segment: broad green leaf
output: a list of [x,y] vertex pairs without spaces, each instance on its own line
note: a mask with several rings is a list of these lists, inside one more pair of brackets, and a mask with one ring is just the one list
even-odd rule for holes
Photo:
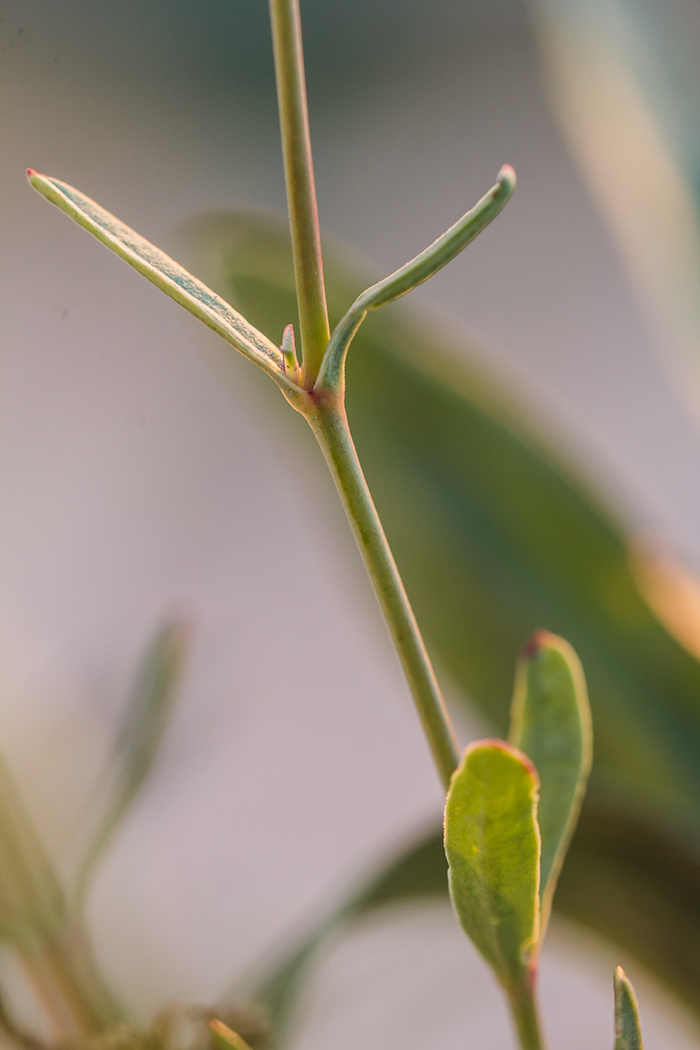
[[445,848],[448,862],[450,895],[461,925],[507,989],[518,986],[526,976],[536,951],[539,933],[539,878],[540,838],[537,820],[538,778],[531,761],[513,746],[501,741],[482,741],[470,745],[451,781],[445,808]]
[[41,194],[149,280],[270,375],[285,389],[290,386],[285,379],[282,354],[279,348],[220,297],[171,258],[99,205],[72,186],[29,169],[27,174],[31,185]]
[[496,183],[478,202],[475,206],[427,248],[392,274],[361,293],[334,329],[325,355],[320,380],[332,390],[341,380],[345,356],[350,343],[368,312],[393,302],[426,281],[452,260],[477,237],[502,210],[512,195],[516,181],[515,173],[510,165],[503,165]]
[[76,877],[76,899],[81,902],[95,867],[152,770],[171,714],[182,674],[187,642],[187,631],[183,624],[174,622],[165,625],[158,633],[151,644],[140,667],[121,730],[116,739],[112,764],[114,771],[113,786]]
[[[596,755],[589,789],[558,887],[556,905],[572,917],[612,936],[675,986],[696,1010],[700,1001],[700,965],[688,953],[688,925],[700,935],[700,665],[667,632],[646,605],[630,567],[625,534],[598,500],[537,434],[533,425],[487,382],[458,342],[395,305],[370,317],[357,334],[348,365],[348,413],[363,466],[428,645],[460,689],[482,708],[498,733],[507,733],[514,653],[542,623],[571,642],[585,667],[596,734]],[[291,254],[284,222],[250,215],[224,216],[190,225],[228,298],[280,342],[285,326],[296,318]],[[330,315],[337,320],[369,281],[332,245],[324,246]],[[306,429],[280,400],[279,426],[289,425],[289,442],[307,440]],[[275,400],[260,389],[261,411],[275,412]]]
[[510,742],[528,755],[538,771],[540,782],[538,817],[542,845],[540,882],[541,916],[540,937],[544,938],[555,887],[580,810],[592,761],[592,734],[590,713],[583,671],[576,655],[567,642],[543,630],[535,633],[523,650],[517,666],[515,690],[511,715]]
[[636,998],[633,987],[621,966],[617,968],[614,975],[615,1017],[615,1045],[614,1050],[643,1050],[643,1045]]

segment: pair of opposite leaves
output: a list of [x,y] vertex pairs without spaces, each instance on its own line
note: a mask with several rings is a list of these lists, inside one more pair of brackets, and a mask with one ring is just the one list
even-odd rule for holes
[[[460,923],[511,996],[533,981],[540,947],[545,933],[555,887],[580,809],[592,761],[592,728],[585,681],[579,660],[569,643],[545,631],[536,632],[524,649],[517,666],[509,740],[481,740],[469,746],[450,783],[445,810],[445,846],[449,867],[449,892]],[[620,966],[614,975],[616,1050],[643,1050],[634,990]]]
[[547,925],[555,886],[582,802],[592,758],[591,722],[584,677],[578,658],[568,643],[546,631],[536,633],[522,652],[517,668],[509,740],[481,740],[469,746],[451,781],[445,808],[445,845],[449,867],[450,894],[461,924],[508,992],[513,992],[531,977]]

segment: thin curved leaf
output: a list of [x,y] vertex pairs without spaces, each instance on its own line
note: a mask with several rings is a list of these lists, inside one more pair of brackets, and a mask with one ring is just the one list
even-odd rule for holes
[[515,690],[511,715],[510,742],[528,755],[538,771],[540,782],[538,820],[542,842],[540,895],[541,901],[541,940],[545,933],[557,880],[578,818],[592,761],[592,733],[590,713],[583,671],[574,650],[563,640],[543,630],[535,633],[523,650],[517,666]]
[[463,928],[506,988],[518,987],[526,978],[537,950],[539,931],[540,836],[537,821],[538,781],[537,772],[528,757],[507,742],[486,740],[471,744],[452,778],[445,807],[445,848],[449,869],[449,890],[456,913]]
[[614,1050],[643,1050],[643,1045],[636,998],[633,987],[622,968],[618,966],[614,975],[615,1019],[615,1043]]
[[321,383],[332,390],[341,382],[345,358],[349,345],[368,312],[393,302],[426,281],[451,261],[479,235],[502,210],[512,195],[516,184],[515,172],[510,165],[504,165],[499,173],[496,183],[466,214],[422,252],[389,276],[363,291],[335,327],[324,357],[320,377]]
[[182,623],[173,622],[164,625],[153,640],[140,667],[121,729],[116,739],[112,764],[116,771],[112,788],[95,831],[88,845],[76,878],[76,899],[82,901],[95,867],[153,769],[173,708],[177,690],[180,684],[187,647],[188,631]]
[[29,169],[27,173],[30,184],[42,195],[164,292],[274,378],[281,385],[285,385],[282,353],[279,348],[220,297],[171,258],[80,191],[65,183]]

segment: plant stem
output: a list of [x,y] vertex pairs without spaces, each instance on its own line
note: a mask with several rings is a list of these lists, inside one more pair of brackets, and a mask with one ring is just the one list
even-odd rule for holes
[[298,0],[269,0],[279,107],[303,357],[301,386],[310,393],[302,410],[315,433],[336,482],[400,658],[445,789],[458,762],[458,748],[440,690],[358,460],[347,423],[341,390],[337,395],[326,389],[314,389],[330,336],[324,287],[320,239],[309,128]]
[[298,0],[269,0],[283,153],[295,273],[303,362],[302,387],[310,390],[316,381],[324,352],[330,337],[325,294],[318,217],[309,127],[300,20]]
[[536,971],[530,971],[526,978],[520,986],[508,990],[509,1003],[522,1050],[547,1050],[542,1036],[535,987]]
[[458,747],[435,675],[357,457],[342,403],[332,396],[316,399],[314,409],[307,412],[307,417],[326,459],[342,499],[394,642],[444,786],[448,787],[451,776],[458,763]]

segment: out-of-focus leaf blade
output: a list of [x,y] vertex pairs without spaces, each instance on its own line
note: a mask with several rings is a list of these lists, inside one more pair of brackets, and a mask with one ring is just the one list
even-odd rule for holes
[[162,251],[88,197],[68,184],[30,170],[27,175],[33,188],[75,221],[160,289],[221,336],[245,356],[254,361],[279,382],[283,372],[282,355],[279,348],[215,293]]
[[517,986],[526,978],[539,937],[539,910],[540,838],[537,821],[538,776],[530,760],[513,746],[501,741],[481,741],[469,746],[451,781],[445,808],[445,849],[448,861],[450,895],[461,925],[506,988]]
[[76,898],[82,900],[96,865],[150,774],[157,757],[173,708],[177,690],[181,680],[187,645],[188,631],[182,623],[174,622],[165,625],[158,633],[151,644],[140,667],[123,723],[115,743],[113,765],[116,769],[113,786],[94,834],[88,845],[76,879]]
[[220,1020],[212,1020],[209,1025],[213,1046],[218,1050],[250,1050],[250,1048],[243,1038],[231,1029]]
[[689,400],[697,421],[700,401],[700,131],[697,116],[700,103],[700,15],[696,4],[642,0],[535,0],[533,6],[547,70],[551,101],[568,140],[616,238],[642,307],[652,324],[653,340],[663,351],[662,360],[673,365],[680,393]]
[[[565,864],[556,897],[556,909],[618,943],[680,991],[690,1007],[697,1007],[697,990],[700,986],[700,959],[696,947],[700,940],[700,869],[695,859],[664,838],[630,822],[614,812],[584,811]],[[282,1045],[304,984],[329,941],[342,932],[347,923],[388,905],[447,899],[447,867],[441,829],[437,828],[390,862],[347,902],[342,902],[334,912],[321,918],[305,937],[268,969],[256,983],[237,990],[237,994],[250,995],[262,1005],[271,1023],[275,1045]]]
[[[570,847],[577,859],[561,873],[556,906],[634,948],[651,968],[672,982],[695,1008],[700,1000],[700,966],[679,967],[677,958],[686,954],[687,928],[675,904],[679,898],[694,919],[700,910],[700,665],[667,633],[644,602],[628,562],[628,546],[622,530],[583,483],[556,456],[519,411],[493,389],[459,346],[439,330],[429,328],[396,305],[370,317],[357,335],[348,365],[348,412],[363,466],[418,618],[431,649],[464,692],[489,716],[497,733],[506,733],[514,656],[530,633],[544,625],[571,642],[585,667],[596,734],[596,757],[579,827]],[[277,339],[295,315],[291,254],[284,225],[264,216],[238,215],[203,222],[189,228],[205,247],[228,297]],[[326,283],[331,317],[336,320],[368,282],[326,245]],[[624,900],[611,922],[606,903],[615,896]],[[663,933],[652,916],[666,912],[670,923]],[[607,888],[607,894],[588,892],[592,884]]]
[[241,994],[251,997],[263,1007],[271,1026],[274,1044],[281,1046],[307,975],[327,944],[351,921],[387,905],[447,897],[447,863],[445,855],[442,828],[437,828],[387,863],[353,894],[316,922],[305,937],[272,965],[252,986],[241,990]]
[[544,937],[556,884],[581,807],[592,759],[592,734],[590,713],[583,671],[576,655],[567,643],[546,631],[537,631],[521,652],[516,672],[516,683],[511,716],[510,742],[527,754],[537,769],[540,780],[538,819],[542,843],[540,887],[541,907],[540,939]]
[[617,968],[614,975],[615,1021],[615,1041],[614,1050],[643,1050],[643,1045],[636,998],[633,987],[621,966]]
[[56,873],[4,760],[0,759],[0,940],[8,941],[22,948],[32,944],[38,936],[49,935],[63,922],[66,911],[64,894]]

